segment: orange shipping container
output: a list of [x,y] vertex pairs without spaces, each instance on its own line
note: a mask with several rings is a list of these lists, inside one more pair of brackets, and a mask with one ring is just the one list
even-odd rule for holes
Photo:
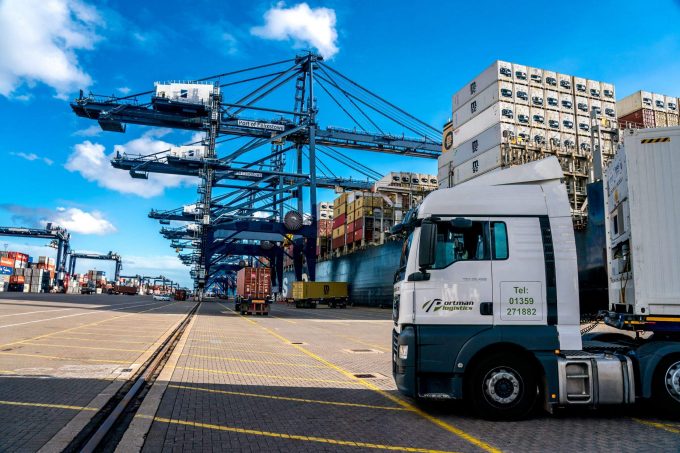
[[14,268],[15,260],[11,258],[7,257],[0,257],[0,266],[9,267]]

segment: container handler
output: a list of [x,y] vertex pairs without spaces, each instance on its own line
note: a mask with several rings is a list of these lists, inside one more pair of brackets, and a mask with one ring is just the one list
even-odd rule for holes
[[317,308],[317,304],[327,304],[329,308],[346,308],[349,301],[348,284],[345,282],[319,282],[297,281],[292,283],[292,297],[286,301],[290,304],[295,304],[295,308]]
[[237,272],[237,288],[235,300],[235,311],[240,312],[241,315],[252,314],[268,316],[271,303],[271,268],[266,268],[244,267]]
[[406,234],[400,268],[395,279],[393,313],[393,375],[399,390],[410,397],[426,399],[463,399],[484,419],[522,419],[542,405],[548,411],[567,406],[594,407],[653,400],[655,410],[680,414],[680,198],[680,127],[625,132],[624,144],[606,170],[603,181],[609,288],[609,302],[601,317],[609,331],[589,332],[580,325],[577,258],[570,206],[559,161],[555,157],[486,174],[451,188],[434,191],[393,231]]

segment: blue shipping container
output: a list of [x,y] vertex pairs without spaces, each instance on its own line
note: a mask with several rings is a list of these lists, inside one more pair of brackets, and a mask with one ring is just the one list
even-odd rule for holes
[[12,275],[13,271],[13,268],[5,266],[0,266],[0,275]]

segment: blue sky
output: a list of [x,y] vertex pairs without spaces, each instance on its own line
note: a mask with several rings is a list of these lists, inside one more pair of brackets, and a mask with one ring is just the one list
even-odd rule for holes
[[[455,2],[419,1],[308,1],[309,15],[271,16],[274,11],[301,11],[299,2],[209,1],[128,1],[76,2],[65,0],[0,0],[0,129],[3,139],[0,149],[0,225],[37,225],[49,218],[71,227],[73,248],[80,251],[119,252],[124,258],[125,273],[163,274],[189,285],[188,268],[181,267],[167,241],[158,234],[159,224],[146,216],[151,208],[168,209],[195,201],[195,187],[186,179],[153,180],[141,186],[122,171],[113,171],[104,158],[118,145],[129,151],[189,142],[192,134],[130,126],[125,134],[98,131],[95,123],[75,116],[67,105],[81,87],[103,95],[153,90],[153,82],[194,78],[288,58],[302,49],[316,47],[327,56],[330,65],[432,125],[440,128],[450,115],[450,96],[496,58],[614,83],[619,98],[640,89],[680,96],[680,2],[658,1],[638,2],[555,2],[511,5],[500,1]],[[407,170],[436,174],[436,161],[363,153],[354,156],[380,172]],[[26,250],[37,256],[45,242],[0,237],[0,248]],[[321,125],[351,126],[348,120],[319,105]],[[114,271],[108,264],[82,262],[77,271],[95,268]],[[280,108],[290,108],[293,99],[283,99]],[[339,168],[337,173],[350,176],[351,170]]]

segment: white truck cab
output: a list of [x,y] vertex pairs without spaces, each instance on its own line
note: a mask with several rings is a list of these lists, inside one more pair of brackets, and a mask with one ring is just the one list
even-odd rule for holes
[[[618,333],[625,345],[601,342],[603,337],[581,337],[576,249],[570,208],[559,162],[554,156],[543,160],[483,175],[455,187],[434,191],[394,230],[405,235],[401,265],[394,284],[393,374],[398,388],[404,394],[415,398],[466,399],[480,416],[487,418],[512,419],[527,417],[540,402],[549,410],[557,406],[619,404],[636,402],[636,381],[644,398],[652,395],[651,385],[639,385],[655,378],[657,360],[645,361],[645,344],[633,350],[625,342],[633,338]],[[680,406],[680,375],[680,370],[671,377],[679,382],[670,387],[671,398],[663,400],[677,410]],[[680,354],[677,341],[663,342],[665,354]]]

